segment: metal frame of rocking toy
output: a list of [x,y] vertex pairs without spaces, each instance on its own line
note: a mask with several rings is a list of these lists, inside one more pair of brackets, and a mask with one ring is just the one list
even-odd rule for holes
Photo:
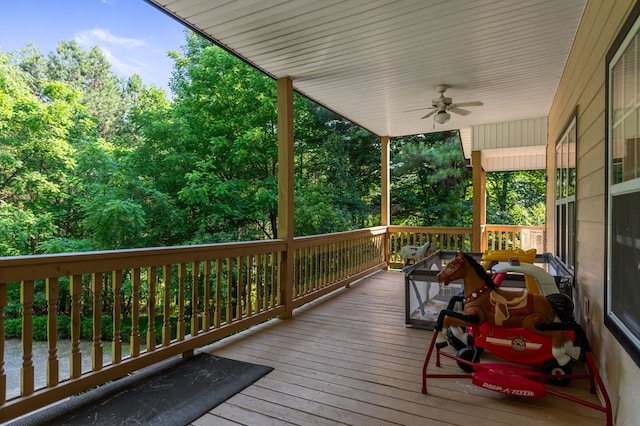
[[[473,372],[464,374],[428,373],[427,371],[434,349],[437,336],[439,332],[435,330],[423,364],[422,377],[422,393],[427,395],[427,378],[447,378],[451,379],[468,378],[477,386],[508,395],[523,397],[543,397],[550,394],[605,413],[607,426],[613,425],[611,404],[610,400],[591,354],[591,350],[584,331],[578,323],[560,323],[544,324],[540,323],[538,327],[542,330],[564,330],[573,332],[581,344],[582,350],[580,360],[584,362],[586,374],[546,374],[527,368],[501,363],[475,363],[443,351],[436,347],[436,367],[441,367],[441,357],[450,358],[460,364],[468,366]],[[589,379],[590,385],[590,393],[595,394],[598,390],[604,404],[598,405],[584,399],[548,387],[545,383],[549,380],[562,380]]]

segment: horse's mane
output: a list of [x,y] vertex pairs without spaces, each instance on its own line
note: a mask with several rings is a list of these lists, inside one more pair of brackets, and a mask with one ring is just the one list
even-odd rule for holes
[[478,276],[482,278],[487,286],[492,289],[496,289],[497,285],[493,281],[482,266],[470,255],[466,253],[462,253],[467,262],[471,265]]

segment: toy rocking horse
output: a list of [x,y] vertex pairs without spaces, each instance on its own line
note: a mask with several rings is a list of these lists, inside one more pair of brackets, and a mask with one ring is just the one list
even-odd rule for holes
[[[572,359],[578,359],[580,355],[580,347],[574,346],[566,331],[544,326],[554,322],[556,314],[561,322],[575,322],[573,315],[573,301],[566,295],[558,292],[547,296],[535,294],[525,291],[500,289],[492,280],[481,265],[467,253],[458,253],[435,278],[446,285],[455,280],[462,278],[464,282],[464,308],[462,312],[446,309],[441,311],[435,328],[437,332],[436,347],[441,348],[447,346],[446,334],[441,331],[453,325],[452,329],[463,330],[463,327],[478,325],[485,322],[500,327],[522,327],[535,334],[551,339],[552,348],[551,353],[560,366],[565,366]],[[466,343],[467,334],[455,336]]]

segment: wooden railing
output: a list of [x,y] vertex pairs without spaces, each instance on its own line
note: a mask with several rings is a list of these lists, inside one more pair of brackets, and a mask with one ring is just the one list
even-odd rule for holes
[[499,225],[484,225],[482,235],[482,247],[486,250],[507,250],[536,248],[538,253],[543,253],[546,249],[546,238],[545,227],[539,226],[500,225]]
[[[421,245],[431,240],[432,250],[469,251],[471,247],[471,228],[445,228],[388,226],[334,234],[295,238],[290,248],[284,240],[51,255],[11,257],[0,258],[0,423],[108,382],[177,355],[188,356],[197,348],[278,316],[287,317],[293,309],[387,266],[402,266],[398,253],[403,245]],[[12,320],[7,316],[8,296],[20,292],[21,354],[19,374],[10,379],[21,384],[18,392],[8,392],[5,359],[6,352],[5,323]],[[43,363],[35,363],[33,354],[34,322],[46,324],[47,357]],[[524,229],[519,226],[513,235],[506,233],[511,227],[486,227],[490,242],[513,241],[522,246]],[[69,324],[59,322],[59,311],[70,312]],[[62,327],[70,339],[57,339]],[[289,261],[294,262],[289,273],[282,270]],[[64,345],[69,359],[60,356]],[[290,276],[289,282],[283,283],[282,276]],[[83,362],[88,360],[90,367],[83,367]]]
[[[190,356],[194,349],[285,313],[292,309],[386,266],[384,252],[386,227],[294,239],[292,250],[294,266],[293,279],[289,284],[280,282],[287,246],[282,240],[181,247],[0,258],[0,314],[7,308],[9,286],[20,289],[21,311],[22,359],[19,376],[20,390],[18,395],[7,392],[7,372],[5,368],[5,315],[0,315],[0,423],[59,400],[121,377],[131,372],[177,355]],[[34,365],[33,351],[35,311],[45,311],[48,355],[45,365]],[[58,340],[58,314],[62,303],[70,308],[70,340]],[[60,345],[69,345],[69,361],[59,359]],[[82,363],[88,356],[91,361],[89,371],[83,371]],[[81,339],[88,339],[90,349],[81,350]],[[107,332],[104,328],[113,330],[108,343],[102,339]],[[285,285],[292,286],[293,292],[285,292]],[[292,294],[291,300],[285,300],[284,294]],[[124,320],[131,324],[125,331]],[[68,371],[68,376],[62,377],[62,370]],[[107,312],[103,306],[113,306]],[[88,326],[91,336],[85,336]]]
[[363,230],[308,237],[300,237],[295,239],[295,256],[293,306],[297,307],[318,297],[350,283],[386,266],[384,252],[386,233],[386,227],[378,227]]
[[470,251],[472,242],[472,227],[421,227],[399,226],[389,226],[388,229],[390,250],[389,251],[389,266],[394,267],[398,267],[404,265],[399,254],[401,248],[406,245],[411,245],[420,246],[429,241],[431,242],[431,251],[439,250],[452,251]]

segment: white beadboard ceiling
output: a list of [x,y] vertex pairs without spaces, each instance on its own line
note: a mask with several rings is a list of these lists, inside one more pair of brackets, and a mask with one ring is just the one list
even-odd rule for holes
[[[587,0],[257,0],[146,0],[193,29],[275,78],[290,76],[297,91],[380,136],[398,136],[456,129],[468,129],[475,125],[531,119],[547,116]],[[464,108],[473,112],[466,116],[454,114],[445,125],[434,125],[432,118],[420,119],[428,112],[438,84],[450,85],[446,93],[455,102],[483,101],[484,106]]]

